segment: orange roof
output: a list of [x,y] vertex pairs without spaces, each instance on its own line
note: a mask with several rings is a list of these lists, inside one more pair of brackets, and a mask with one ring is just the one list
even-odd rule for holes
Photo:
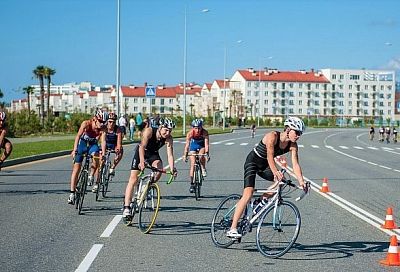
[[205,83],[206,88],[209,90],[211,90],[212,83]]
[[[178,86],[167,87],[165,86],[160,86],[156,87],[156,97],[162,97],[175,98],[177,94],[183,94],[183,87],[178,85]],[[145,87],[137,87],[121,86],[121,89],[123,96],[128,97],[145,97]],[[201,87],[190,87],[190,90],[189,88],[190,84],[186,85],[188,86],[186,90],[186,94],[191,95],[201,91]]]
[[95,91],[88,91],[89,96],[97,96],[97,92]]
[[304,72],[296,71],[295,72],[291,71],[278,71],[277,73],[271,72],[273,73],[265,73],[265,70],[262,70],[260,75],[255,69],[253,73],[248,70],[240,70],[238,71],[246,81],[267,81],[290,82],[310,82],[325,83],[329,83],[329,80],[323,75],[318,76],[314,71],[308,71]]

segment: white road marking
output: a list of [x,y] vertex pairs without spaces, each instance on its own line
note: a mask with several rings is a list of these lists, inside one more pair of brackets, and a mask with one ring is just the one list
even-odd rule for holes
[[330,149],[334,148],[332,146],[328,145],[327,145],[325,147]]
[[350,149],[346,146],[339,146],[340,148],[345,149]]
[[374,150],[378,150],[378,148],[370,146],[367,148]]
[[85,257],[84,259],[79,266],[75,271],[76,272],[84,272],[88,271],[91,265],[103,246],[103,244],[94,244],[91,249]]
[[364,148],[363,147],[355,146],[352,147],[356,149],[363,150]]
[[374,166],[378,165],[378,164],[368,161],[368,164],[374,165]]
[[382,149],[386,150],[390,150],[391,151],[395,149],[387,147],[382,147]]
[[319,146],[317,145],[311,145],[312,148],[319,148]]
[[242,143],[239,145],[244,146],[248,145],[248,143]]
[[233,145],[235,143],[231,142],[226,143],[224,144],[226,145],[230,146],[228,145]]
[[99,236],[106,238],[111,236],[111,234],[117,225],[118,225],[122,218],[122,215],[116,215],[113,219],[109,224],[102,234]]
[[379,167],[390,170],[392,170],[392,168],[381,165],[379,165]]
[[222,142],[213,142],[210,144],[214,145],[219,144]]
[[302,147],[300,148],[304,148],[304,145],[298,145],[299,148]]

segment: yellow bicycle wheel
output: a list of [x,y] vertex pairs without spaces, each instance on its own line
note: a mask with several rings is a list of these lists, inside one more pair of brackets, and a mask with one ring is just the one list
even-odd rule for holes
[[159,210],[160,202],[160,189],[157,183],[151,183],[148,187],[147,192],[144,192],[145,194],[139,208],[139,216],[138,223],[140,231],[144,233],[149,233],[153,226],[155,222]]

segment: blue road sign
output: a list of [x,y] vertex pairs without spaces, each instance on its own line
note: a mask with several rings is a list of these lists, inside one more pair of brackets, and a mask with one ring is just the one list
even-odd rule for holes
[[145,95],[148,97],[154,97],[156,96],[156,92],[155,87],[151,86],[146,86],[145,91]]

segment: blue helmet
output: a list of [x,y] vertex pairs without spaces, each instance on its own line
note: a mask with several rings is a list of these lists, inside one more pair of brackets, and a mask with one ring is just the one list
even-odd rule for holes
[[197,127],[202,128],[203,124],[203,120],[201,119],[196,119],[192,121],[191,126],[193,127]]

